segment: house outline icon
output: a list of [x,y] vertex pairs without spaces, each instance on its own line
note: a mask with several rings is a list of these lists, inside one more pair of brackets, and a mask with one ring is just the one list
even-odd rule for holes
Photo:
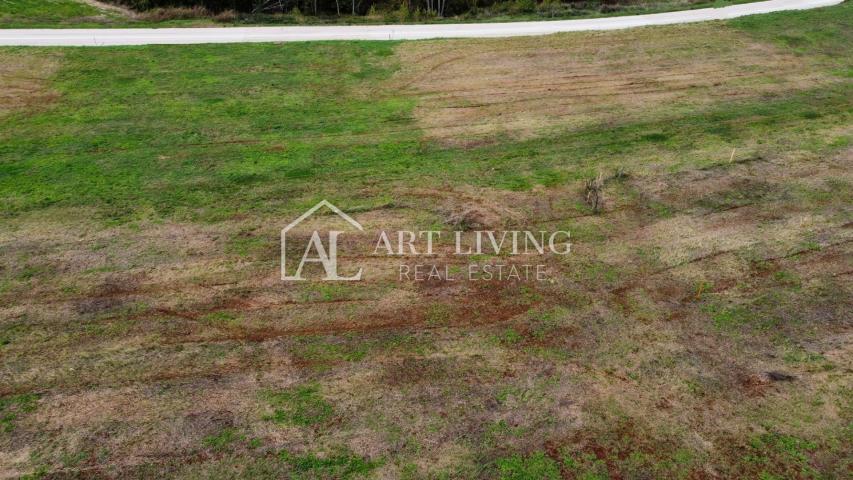
[[[281,230],[281,274],[282,280],[304,280],[301,276],[301,265],[295,276],[287,276],[286,271],[286,233],[293,228],[312,215],[321,208],[325,207],[329,209],[349,224],[360,232],[364,231],[362,225],[333,204],[327,200],[323,199]],[[330,241],[330,245],[328,259],[331,263],[327,266],[325,261],[323,263],[327,273],[327,280],[360,280],[362,269],[355,276],[343,278],[337,276],[336,269],[336,238],[340,231],[329,231]],[[315,230],[312,236],[312,242],[316,236],[319,243],[318,232]],[[310,243],[308,248],[303,256],[303,264],[310,248]],[[331,267],[332,277],[328,277]],[[321,250],[324,255],[325,251]]]

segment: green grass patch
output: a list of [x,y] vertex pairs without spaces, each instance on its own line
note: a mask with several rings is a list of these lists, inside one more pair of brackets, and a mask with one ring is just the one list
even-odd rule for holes
[[202,442],[204,446],[218,452],[226,450],[231,447],[235,443],[245,439],[245,436],[238,433],[236,429],[230,428],[226,428],[217,434],[205,437]]
[[320,393],[318,384],[308,384],[280,391],[264,393],[263,397],[274,410],[272,414],[264,418],[277,423],[285,423],[300,426],[313,426],[324,422],[333,416],[334,410],[331,404],[324,399]]
[[587,453],[578,455],[565,454],[562,460],[563,464],[567,470],[575,474],[577,479],[588,480],[610,480],[607,467],[607,463],[593,454]]
[[363,478],[373,470],[382,464],[381,462],[368,460],[346,451],[334,453],[322,457],[312,453],[297,455],[284,451],[279,454],[280,459],[291,467],[292,478],[297,479],[333,478],[338,479]]
[[15,422],[19,419],[21,415],[31,413],[35,411],[37,407],[37,403],[39,396],[35,394],[22,394],[0,398],[0,432],[12,432],[15,428]]
[[496,465],[499,480],[557,480],[561,478],[559,464],[555,461],[547,456],[542,452],[536,452],[526,456],[517,454],[496,460]]
[[[660,155],[679,158],[672,171],[715,165],[726,159],[710,159],[703,152],[761,138],[766,145],[784,144],[786,149],[823,152],[839,148],[838,138],[827,140],[822,132],[851,120],[851,82],[842,82],[750,100],[728,100],[690,110],[662,111],[658,117],[576,129],[520,142],[505,141],[473,149],[446,148],[425,141],[413,118],[415,100],[385,83],[399,67],[393,55],[397,42],[321,42],[297,44],[165,46],[64,50],[63,66],[50,85],[61,97],[40,111],[15,113],[0,119],[0,199],[5,217],[53,207],[90,207],[106,222],[128,222],[153,218],[216,222],[242,213],[291,215],[326,197],[343,208],[387,201],[387,192],[376,191],[375,198],[358,194],[368,185],[407,184],[420,187],[462,184],[517,190],[556,185],[594,175],[596,170],[658,161]],[[809,35],[818,24],[790,16],[774,17],[762,24],[762,16],[734,25],[773,42],[783,32]],[[851,58],[847,32],[826,38],[821,37],[803,48],[825,58]],[[230,240],[229,247],[237,255],[251,256],[266,246],[247,235]],[[834,26],[850,19],[847,5],[798,15],[830,15]],[[41,55],[46,50],[7,49],[16,54]],[[658,216],[671,215],[665,206],[652,206]],[[819,68],[837,69],[842,59]],[[763,26],[783,22],[784,28]]]
[[[756,37],[774,42],[799,55],[820,55],[848,73],[853,63],[853,58],[850,54],[850,45],[853,45],[853,28],[851,28],[851,16],[853,16],[853,2],[846,1],[838,6],[801,11],[791,11],[742,17],[730,21],[729,25],[748,32]],[[821,111],[815,110],[812,115]]]
[[322,364],[330,364],[338,362],[357,362],[363,360],[376,343],[366,340],[359,342],[332,342],[326,337],[306,337],[298,340],[293,347],[293,354],[302,360]]
[[729,306],[714,304],[709,304],[704,307],[705,312],[709,314],[715,327],[724,330],[734,330],[750,323],[755,316],[748,306],[740,305],[733,305]]
[[821,478],[820,474],[811,464],[810,454],[818,447],[815,443],[796,436],[786,435],[776,432],[770,432],[753,437],[749,443],[748,452],[743,459],[746,464],[756,467],[760,470],[759,477],[764,479],[779,478]]
[[0,27],[7,26],[24,26],[28,24],[41,24],[60,23],[68,21],[80,21],[87,17],[98,15],[102,13],[99,9],[76,0],[0,0]]
[[234,326],[239,325],[240,321],[239,317],[235,313],[224,311],[218,311],[214,312],[208,313],[201,317],[201,320],[208,323],[221,326]]

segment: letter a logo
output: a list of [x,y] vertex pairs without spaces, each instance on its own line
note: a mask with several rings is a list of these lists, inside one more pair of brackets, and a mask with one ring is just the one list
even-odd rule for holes
[[281,277],[283,281],[304,280],[302,273],[305,263],[318,263],[322,265],[325,273],[324,280],[335,281],[360,281],[363,269],[359,268],[358,272],[353,276],[345,277],[339,276],[337,270],[337,252],[338,238],[342,231],[333,230],[328,232],[328,249],[324,245],[319,232],[314,230],[294,274],[288,276],[286,264],[286,236],[287,232],[310,216],[321,207],[327,207],[359,231],[363,231],[362,226],[335,206],[326,200],[322,200],[281,231]]

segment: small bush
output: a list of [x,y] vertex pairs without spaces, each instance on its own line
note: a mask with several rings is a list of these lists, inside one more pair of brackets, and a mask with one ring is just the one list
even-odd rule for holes
[[398,20],[401,22],[405,22],[411,20],[413,15],[409,7],[408,1],[403,0],[397,13]]
[[597,177],[587,180],[585,187],[585,201],[592,209],[593,213],[598,213],[603,206],[604,200],[604,196],[603,192],[604,186],[604,180],[600,172]]
[[565,9],[560,0],[543,0],[537,7],[536,9],[539,14],[543,16],[552,17],[560,15],[565,13]]
[[379,11],[374,3],[373,5],[371,5],[366,15],[367,18],[374,19],[378,20],[383,18],[383,13]]
[[537,9],[537,4],[535,0],[515,0],[515,1],[510,8],[511,13],[532,13]]
[[236,21],[239,17],[236,11],[232,10],[225,10],[220,12],[213,17],[214,21],[222,23],[231,23]]
[[306,19],[306,15],[296,6],[295,7],[291,9],[290,15],[294,20],[295,23],[305,23]]

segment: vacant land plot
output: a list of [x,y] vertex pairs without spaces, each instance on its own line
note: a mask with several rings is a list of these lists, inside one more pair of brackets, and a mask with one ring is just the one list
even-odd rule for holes
[[[745,18],[735,22],[512,40],[175,46],[92,49],[1,49],[0,93],[0,476],[403,478],[837,478],[850,473],[853,346],[851,263],[853,7],[848,3],[822,10]],[[568,229],[575,243],[572,256],[547,259],[551,282],[399,282],[386,258],[363,259],[366,281],[345,284],[279,281],[279,230],[324,197],[373,230],[460,228]],[[584,182],[601,172],[605,204],[597,214],[584,203]],[[449,243],[439,243],[435,263],[459,266]],[[318,217],[294,234],[331,224],[333,217]],[[367,246],[374,238],[365,234],[349,242]]]

